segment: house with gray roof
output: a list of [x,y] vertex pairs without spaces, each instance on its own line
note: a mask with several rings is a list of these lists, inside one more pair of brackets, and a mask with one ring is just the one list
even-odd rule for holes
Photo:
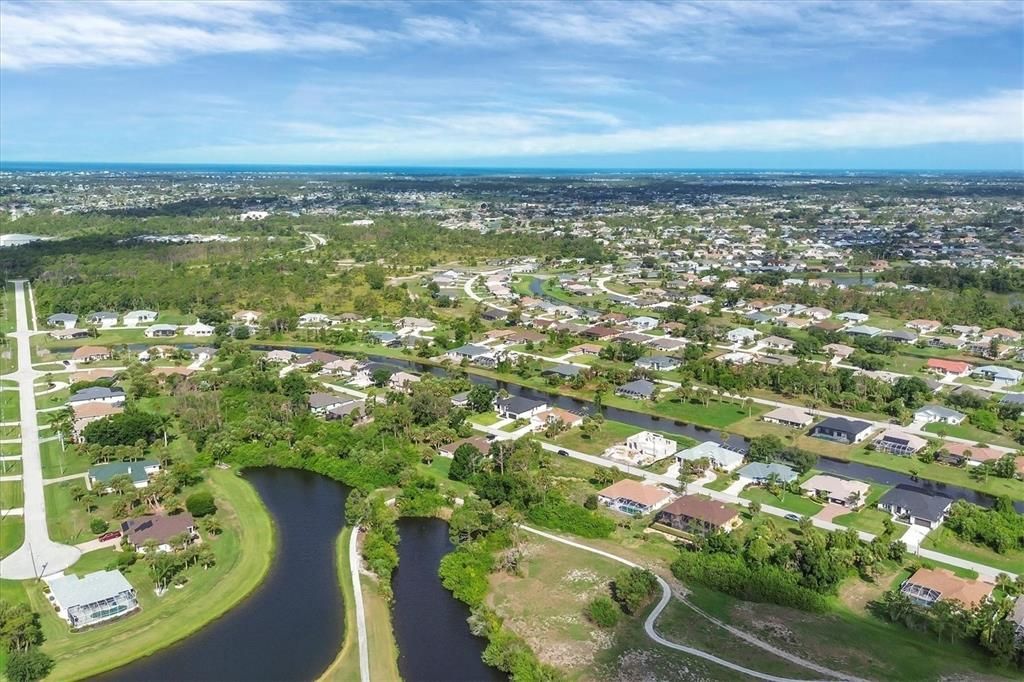
[[740,477],[752,480],[756,483],[762,484],[768,481],[773,475],[778,477],[780,482],[786,484],[796,480],[799,476],[798,472],[785,464],[777,463],[752,462],[740,468],[737,472]]
[[728,472],[732,471],[741,466],[744,460],[744,454],[735,450],[726,447],[713,441],[707,441],[690,448],[678,451],[675,456],[679,463],[706,458],[710,461],[713,468]]
[[123,389],[110,387],[96,386],[92,386],[78,391],[68,399],[68,404],[73,406],[93,402],[102,402],[112,404],[123,404],[125,401],[125,393]]
[[891,513],[894,518],[911,524],[934,528],[941,524],[952,505],[954,501],[947,497],[930,492],[922,488],[905,485],[897,485],[882,495],[877,504],[878,508]]
[[620,396],[639,400],[646,399],[650,399],[656,394],[657,389],[654,383],[645,379],[639,379],[627,383],[616,388],[615,394]]
[[920,408],[914,412],[914,422],[937,423],[942,423],[954,425],[959,425],[966,419],[966,415],[956,410],[940,405],[927,405]]
[[60,327],[66,329],[73,329],[77,323],[78,317],[77,315],[68,313],[57,313],[48,317],[46,322],[49,327]]
[[51,576],[45,579],[50,589],[50,595],[58,615],[69,623],[72,630],[95,625],[121,616],[139,608],[136,591],[118,570],[92,572],[80,578],[75,574]]
[[655,371],[672,371],[680,366],[679,360],[670,356],[660,355],[642,357],[635,361],[634,365],[639,368]]

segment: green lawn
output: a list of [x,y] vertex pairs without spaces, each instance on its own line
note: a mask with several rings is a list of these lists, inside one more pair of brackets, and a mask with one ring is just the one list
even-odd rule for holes
[[702,486],[708,489],[721,492],[734,482],[728,475],[719,474],[714,480]]
[[0,519],[0,557],[5,557],[21,546],[24,538],[24,522],[22,517],[18,516],[5,516]]
[[[669,396],[655,402],[632,400],[613,395],[604,397],[605,404],[629,410],[642,412],[711,428],[725,428],[749,416],[746,406],[730,402],[710,402],[706,408],[702,403],[686,402],[679,402]],[[749,414],[754,415],[764,411],[764,406],[753,405]]]
[[0,421],[20,421],[19,400],[19,394],[17,389],[14,385],[4,382],[0,384]]
[[642,431],[642,429],[621,422],[606,420],[595,434],[589,438],[585,437],[579,428],[570,429],[555,437],[550,442],[575,450],[589,454],[600,455],[610,446],[623,441],[630,436]]
[[24,494],[23,483],[20,481],[0,481],[0,509],[9,509],[22,507],[24,502]]
[[471,422],[484,426],[491,426],[502,419],[494,412],[488,412],[477,415],[473,415],[468,418]]
[[1017,447],[1013,440],[1004,435],[987,432],[965,422],[959,425],[931,423],[925,425],[924,430],[930,433],[943,433],[949,436],[969,440],[975,443],[982,443],[1000,445],[1008,447]]
[[[275,542],[275,530],[271,519],[254,489],[231,471],[211,470],[208,483],[217,498],[225,533],[209,541],[217,558],[217,564],[208,570],[189,569],[186,589],[168,591],[163,597],[157,597],[145,567],[140,561],[126,576],[137,589],[142,609],[120,620],[83,632],[72,634],[65,623],[50,608],[40,587],[32,582],[14,583],[3,581],[4,594],[23,593],[39,614],[46,641],[41,649],[56,660],[51,679],[88,678],[159,650],[199,629],[237,604],[261,582],[270,566]],[[85,567],[100,567],[107,557],[104,549],[97,558],[86,555],[80,560]]]
[[[865,507],[859,511],[841,515],[834,518],[832,523],[880,536],[884,531],[884,520],[891,517],[889,513],[873,507]],[[897,524],[898,528],[905,529],[905,524]],[[903,534],[897,529],[897,537]]]
[[1002,570],[1013,573],[1024,574],[1024,550],[1011,551],[1001,554],[985,546],[972,543],[962,540],[952,531],[943,525],[935,530],[931,531],[925,539],[922,546],[955,557],[984,564]]
[[91,464],[90,459],[80,454],[75,446],[69,445],[62,451],[59,441],[49,441],[40,444],[41,464],[44,478],[56,478],[67,475],[87,472]]
[[816,514],[822,509],[821,505],[808,498],[789,492],[784,492],[781,499],[776,497],[763,488],[759,487],[749,487],[741,493],[740,497],[766,505],[777,507],[806,516],[812,516]]
[[1007,496],[1017,500],[1024,499],[1024,482],[1012,479],[1006,479],[990,476],[982,482],[971,477],[969,467],[960,468],[935,462],[925,464],[915,458],[870,451],[864,448],[852,449],[837,457],[914,475],[915,471],[919,478],[957,485],[996,496]]

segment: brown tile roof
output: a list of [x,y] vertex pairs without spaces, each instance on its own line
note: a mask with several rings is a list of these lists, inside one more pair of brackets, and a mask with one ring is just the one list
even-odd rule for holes
[[670,493],[656,486],[646,485],[631,479],[623,479],[599,491],[599,495],[612,499],[624,498],[649,507],[655,506],[670,496]]
[[694,518],[721,527],[726,526],[738,516],[737,510],[723,503],[704,496],[696,495],[685,495],[676,500],[662,510],[666,513]]
[[73,407],[75,419],[96,418],[108,416],[121,413],[124,411],[123,407],[112,405],[108,403],[98,402],[89,402],[91,403],[77,404]]
[[110,356],[110,349],[98,346],[81,346],[74,351],[71,357],[75,360],[105,355]]
[[186,532],[188,527],[195,527],[195,522],[191,514],[183,512],[175,515],[149,515],[127,520],[122,523],[122,529],[133,544],[140,546],[150,539],[155,540],[160,545],[176,535]]
[[939,600],[952,601],[957,601],[967,608],[972,608],[985,600],[991,593],[993,589],[992,585],[975,580],[966,580],[945,569],[939,569],[919,568],[908,581],[912,584],[936,591],[940,594]]
[[491,443],[484,436],[473,436],[475,437],[464,438],[442,446],[438,449],[442,452],[453,454],[462,444],[468,444],[477,448],[482,454],[486,454],[490,451]]

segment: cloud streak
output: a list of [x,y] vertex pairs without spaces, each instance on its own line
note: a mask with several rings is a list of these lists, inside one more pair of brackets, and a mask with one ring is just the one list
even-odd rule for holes
[[411,162],[445,159],[471,160],[481,158],[617,154],[659,151],[721,152],[726,151],[769,152],[801,150],[890,149],[941,143],[1024,143],[1024,91],[1014,90],[966,101],[935,103],[889,102],[867,110],[855,110],[812,118],[786,118],[763,120],[740,120],[706,124],[620,127],[585,133],[565,129],[571,117],[555,115],[481,114],[450,117],[421,117],[369,126],[339,127],[302,123],[283,124],[285,142],[270,144],[223,145],[170,151],[162,156],[182,161],[198,160],[232,162],[254,161],[348,163]]

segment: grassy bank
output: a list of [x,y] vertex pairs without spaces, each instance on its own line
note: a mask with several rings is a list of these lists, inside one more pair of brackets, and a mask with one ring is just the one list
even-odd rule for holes
[[967,542],[961,539],[951,530],[943,525],[935,530],[931,531],[922,543],[922,547],[940,552],[947,555],[979,563],[1005,571],[1018,574],[1024,574],[1024,550],[1013,550],[1000,554],[985,546]]
[[[121,619],[84,632],[72,633],[49,605],[40,585],[30,582],[2,583],[3,598],[29,602],[40,615],[46,641],[41,649],[55,659],[56,665],[48,680],[84,679],[123,665],[162,649],[198,630],[236,605],[261,583],[271,564],[275,542],[275,529],[271,518],[255,490],[243,479],[229,471],[212,470],[208,482],[220,505],[224,533],[210,542],[217,559],[216,565],[207,570],[194,569],[188,573],[189,581],[183,590],[170,590],[162,597],[155,596],[152,580],[141,562],[130,569],[127,576],[138,591],[141,610]],[[103,568],[109,556],[100,556],[103,566],[98,565],[96,558],[87,553],[73,569],[78,573],[78,566],[92,570]]]

